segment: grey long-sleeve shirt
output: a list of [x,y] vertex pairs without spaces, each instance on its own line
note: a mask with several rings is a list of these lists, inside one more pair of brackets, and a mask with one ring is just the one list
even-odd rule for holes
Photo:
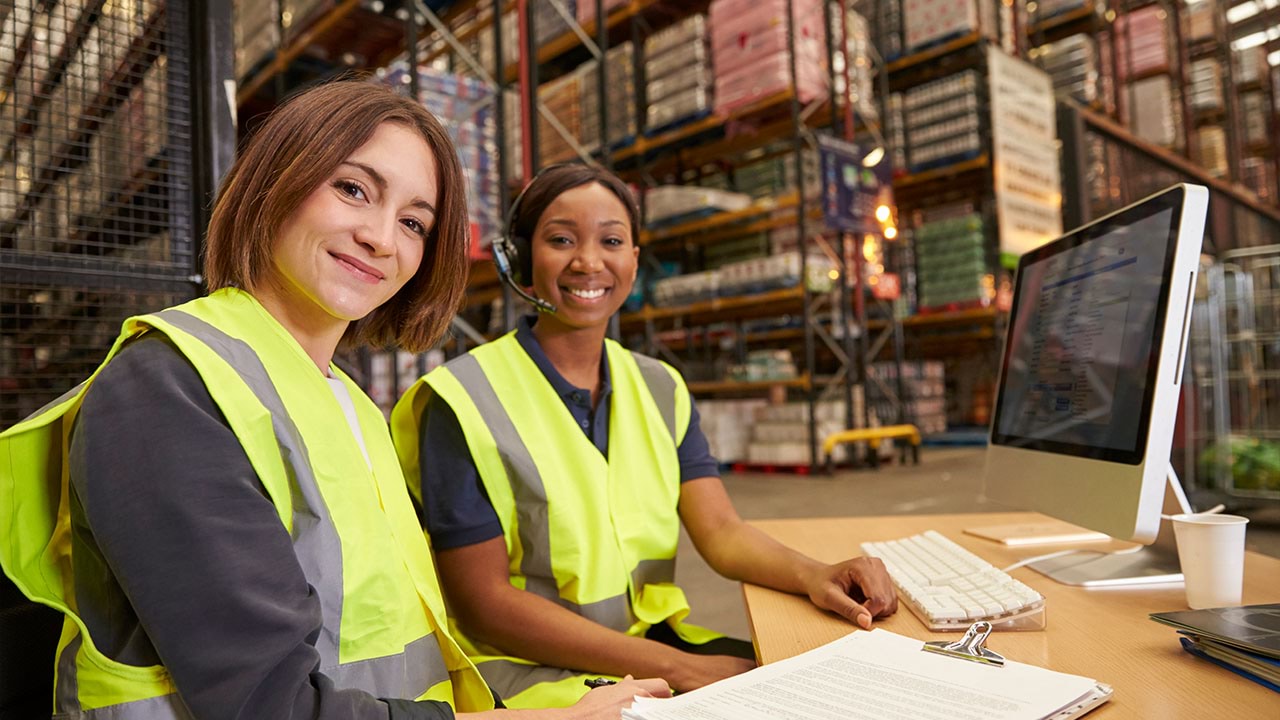
[[76,600],[95,643],[109,658],[131,665],[165,665],[193,718],[218,719],[448,720],[454,711],[445,703],[384,701],[360,691],[337,689],[319,669],[319,656],[313,645],[321,626],[320,606],[297,561],[290,538],[240,444],[193,366],[161,336],[150,335],[132,343],[107,365],[86,394],[72,437],[71,462],[73,549]]

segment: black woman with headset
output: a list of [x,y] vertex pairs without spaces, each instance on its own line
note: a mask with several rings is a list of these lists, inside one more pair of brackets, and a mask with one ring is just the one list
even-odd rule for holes
[[562,164],[541,171],[513,203],[505,238],[493,244],[499,273],[539,311],[521,320],[516,330],[428,373],[399,401],[392,415],[392,433],[422,521],[431,541],[460,642],[510,708],[570,705],[587,690],[587,675],[664,677],[675,690],[690,690],[755,667],[752,645],[685,622],[690,606],[673,576],[681,522],[710,566],[725,577],[809,596],[816,604],[863,626],[896,610],[896,594],[879,559],[858,558],[827,566],[780,545],[741,520],[728,498],[682,377],[672,367],[606,340],[607,325],[632,290],[638,268],[638,211],[630,189],[614,175],[586,164]]

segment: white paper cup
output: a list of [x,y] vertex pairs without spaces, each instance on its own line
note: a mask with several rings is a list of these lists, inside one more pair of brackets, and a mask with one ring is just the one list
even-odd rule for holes
[[1181,567],[1184,577],[1188,606],[1194,610],[1241,605],[1244,553],[1244,541],[1247,518],[1233,515],[1200,513],[1173,515],[1172,519]]

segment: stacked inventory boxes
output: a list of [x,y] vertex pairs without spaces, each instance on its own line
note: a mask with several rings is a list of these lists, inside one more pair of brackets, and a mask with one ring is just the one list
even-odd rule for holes
[[892,148],[891,160],[893,172],[897,174],[905,174],[908,170],[906,128],[904,117],[904,101],[902,93],[891,93],[887,101],[888,129],[888,141]]
[[[609,130],[608,142],[611,148],[626,144],[633,140],[637,133],[636,106],[636,93],[634,79],[635,46],[629,41],[605,51],[605,64],[607,69],[606,88]],[[582,134],[581,143],[586,150],[593,152],[600,147],[600,130],[598,76],[599,63],[594,58],[583,65],[582,104]]]
[[902,375],[902,397],[898,399],[903,406],[903,421],[914,425],[925,435],[942,433],[947,430],[944,363],[937,361],[915,361],[898,363],[875,363],[868,367],[868,402],[882,425],[893,425],[899,422],[898,410],[892,398],[899,392],[897,381],[900,367]]
[[[580,143],[584,135],[583,127],[586,120],[583,111],[583,95],[587,92],[594,92],[593,88],[584,87],[584,68],[580,68],[550,82],[540,85],[538,89],[538,98],[546,110],[537,114],[539,155],[542,164],[561,162],[576,157],[576,151],[569,141]],[[548,113],[554,120],[547,118]],[[570,137],[565,137],[562,131]]]
[[912,172],[918,172],[975,156],[981,151],[979,90],[982,84],[976,70],[967,70],[915,87],[905,93],[904,100],[908,160]]
[[1051,76],[1055,93],[1060,96],[1073,98],[1087,105],[1092,105],[1101,99],[1099,52],[1097,43],[1092,36],[1082,33],[1067,37],[1061,40],[1043,45],[1033,50],[1031,54],[1036,63]]
[[[467,202],[471,220],[472,239],[483,246],[501,231],[502,215],[498,203],[498,178],[499,146],[493,119],[492,90],[480,80],[436,70],[427,66],[418,66],[419,102],[444,122],[456,147],[462,167],[466,169]],[[407,87],[409,70],[405,63],[399,62],[389,67],[384,81],[397,88]]]
[[798,377],[797,367],[790,349],[771,349],[767,350],[755,350],[747,353],[746,363],[731,365],[726,373],[729,380],[743,382],[758,382],[776,380],[789,380]]
[[919,298],[918,303],[922,309],[945,309],[950,307],[984,303],[989,300],[993,282],[988,270],[986,230],[981,214],[971,213],[926,222],[915,230]]
[[1190,87],[1189,92],[1189,102],[1194,110],[1220,110],[1223,106],[1223,82],[1221,69],[1217,60],[1206,58],[1191,63],[1189,70]]
[[645,196],[645,222],[648,227],[659,227],[671,224],[697,216],[742,210],[751,204],[751,197],[744,194],[696,186],[666,185],[650,189]]
[[[716,269],[664,278],[653,283],[653,304],[657,306],[675,306],[715,298],[762,293],[773,290],[797,287],[801,282],[801,258],[798,251],[791,251],[724,264]],[[824,255],[810,254],[807,259],[804,286],[808,291],[818,293],[831,291],[834,281],[831,275],[835,265]]]
[[1189,2],[1185,4],[1184,15],[1184,41],[1190,44],[1210,40],[1214,38],[1216,27],[1216,19],[1218,8],[1216,2],[1202,0],[1198,2]]
[[903,55],[904,51],[902,39],[903,26],[902,13],[902,0],[881,0],[875,4],[878,9],[878,17],[877,42],[882,42],[881,54],[887,60],[893,60]]
[[234,69],[236,78],[245,78],[271,54],[280,45],[279,24],[280,11],[276,0],[237,0],[235,4],[234,39]]
[[805,103],[823,96],[827,90],[827,67],[823,23],[822,0],[793,0],[793,36],[795,47],[796,80],[792,83],[786,0],[714,0],[710,7],[711,42],[713,63],[717,70],[715,82],[715,110],[726,114],[764,98],[783,92],[795,92],[800,101]]
[[[493,26],[490,18],[477,34],[472,47],[479,63],[483,67],[492,75],[496,77],[502,70],[497,68],[494,53]],[[510,12],[502,15],[501,26],[504,65],[511,65],[515,63],[522,51],[519,41],[519,33],[517,13]]]
[[695,14],[649,37],[645,43],[645,71],[647,82],[646,90],[648,105],[645,127],[651,135],[690,118],[702,116],[710,111],[714,77],[712,71],[707,15]]
[[860,117],[866,119],[878,118],[878,111],[873,97],[872,88],[874,76],[871,59],[872,45],[868,23],[863,16],[851,10],[845,14],[845,48],[839,48],[840,41],[839,6],[833,5],[831,15],[833,23],[832,36],[836,48],[833,54],[833,74],[835,81],[835,91],[838,97],[845,97],[845,71],[847,67],[850,90],[848,97]]
[[[535,41],[538,46],[544,45],[570,31],[570,27],[566,19],[549,0],[533,0],[529,3],[532,16]],[[573,0],[559,0],[570,19],[574,18],[577,10],[577,2]],[[582,0],[593,4],[595,0]]]
[[1173,148],[1181,144],[1179,105],[1172,79],[1166,74],[1173,61],[1173,36],[1166,10],[1157,5],[1150,5],[1117,17],[1106,41],[1115,56],[1116,81],[1124,84],[1120,93],[1120,115],[1136,135],[1160,145]]
[[1259,157],[1246,157],[1241,160],[1240,171],[1240,181],[1243,185],[1256,193],[1264,201],[1272,200],[1276,193],[1274,186],[1274,166],[1267,158]]
[[1269,71],[1269,67],[1267,63],[1267,54],[1263,46],[1257,46],[1249,48],[1233,51],[1233,58],[1234,65],[1233,78],[1236,84],[1241,85],[1258,82],[1265,79]]
[[1214,177],[1222,177],[1227,174],[1227,132],[1219,125],[1209,125],[1198,129],[1192,137],[1191,150],[1191,159],[1198,165],[1206,170]]
[[903,0],[904,40],[906,51],[910,53],[971,33],[981,31],[986,37],[997,38],[998,28],[995,2],[991,0]]
[[[810,461],[809,426],[809,408],[807,403],[796,402],[762,407],[757,411],[755,424],[752,430],[752,440],[747,449],[747,461],[752,464],[765,465],[807,465]],[[815,441],[820,444],[825,437],[848,428],[844,403],[839,401],[823,401],[815,404],[814,416],[817,429]],[[855,386],[853,390],[854,427],[861,427],[862,416],[862,388]],[[846,446],[838,446],[833,453],[834,462],[844,462],[847,457]]]
[[1268,122],[1267,103],[1264,93],[1260,91],[1250,91],[1239,94],[1240,114],[1243,121],[1243,134],[1246,145],[1253,146],[1264,145],[1268,140]]
[[[1130,129],[1135,135],[1162,146],[1173,148],[1180,146],[1181,142],[1180,130],[1181,124],[1171,80],[1167,75],[1159,75],[1129,84],[1120,95],[1121,118],[1127,118]],[[1129,112],[1131,105],[1135,110]]]
[[1172,36],[1169,25],[1167,12],[1158,5],[1151,5],[1115,18],[1112,46],[1117,57],[1118,79],[1123,81],[1129,78],[1168,70],[1172,62]]
[[723,463],[745,462],[754,424],[751,419],[767,405],[767,401],[763,399],[747,399],[745,400],[702,400],[697,403],[697,408],[700,418],[700,427],[707,439],[711,455]]

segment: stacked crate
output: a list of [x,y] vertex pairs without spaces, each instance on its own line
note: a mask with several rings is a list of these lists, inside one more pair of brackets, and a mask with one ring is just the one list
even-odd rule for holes
[[1116,81],[1122,84],[1120,95],[1120,116],[1137,136],[1166,147],[1177,148],[1181,143],[1181,128],[1177,89],[1167,73],[1173,62],[1173,36],[1167,12],[1159,5],[1151,5],[1117,17],[1106,41],[1115,55]]
[[913,88],[904,94],[904,112],[909,165],[912,172],[918,172],[977,155],[982,150],[980,112],[981,78],[976,70],[966,70]]
[[242,79],[248,77],[256,67],[263,63],[280,45],[280,12],[277,0],[237,0],[234,9],[234,56],[235,76]]
[[721,463],[746,462],[754,424],[750,420],[768,404],[765,399],[746,399],[744,400],[702,400],[697,403],[697,408],[700,418],[700,427],[707,439],[711,454]]
[[576,150],[547,117],[546,113],[550,113],[573,141],[580,143],[584,135],[585,114],[583,110],[583,97],[585,93],[594,92],[593,88],[585,87],[585,68],[580,68],[550,82],[539,85],[537,98],[547,111],[537,113],[539,156],[542,165],[570,160],[576,156]]
[[[635,53],[633,44],[629,41],[606,50],[605,63],[607,70],[606,89],[609,127],[608,140],[611,148],[630,143],[637,135],[636,92],[634,80]],[[598,75],[599,63],[594,58],[583,65],[582,106],[582,134],[581,143],[586,150],[593,152],[600,148],[600,137]]]
[[[752,429],[752,439],[747,449],[747,462],[759,465],[806,465],[810,462],[809,407],[807,403],[794,402],[767,406],[756,411],[756,421]],[[818,443],[831,434],[847,429],[845,405],[842,401],[823,401],[815,404],[814,418],[817,430],[814,441]],[[853,409],[854,427],[861,427],[863,398],[861,386],[854,386]],[[834,462],[844,462],[847,457],[847,446],[837,446],[833,454]]]
[[[540,47],[570,31],[568,22],[555,7],[550,0],[531,0],[529,7],[532,14],[535,42]],[[574,0],[559,0],[570,18],[575,18],[578,2]],[[593,4],[595,0],[581,0]]]
[[926,222],[915,229],[918,294],[918,303],[921,309],[945,309],[953,307],[983,304],[990,299],[993,281],[988,269],[987,256],[986,224],[980,214],[969,213]]
[[647,106],[645,125],[647,133],[655,134],[691,118],[699,117],[711,111],[714,77],[712,70],[707,15],[695,14],[647,38],[644,45]]
[[903,11],[904,43],[907,53],[912,53],[973,32],[980,32],[988,38],[998,38],[998,28],[996,4],[993,0],[903,0]]
[[902,397],[897,400],[903,405],[904,421],[913,424],[925,435],[943,433],[947,429],[944,362],[936,361],[908,361],[900,363],[875,363],[868,367],[868,402],[883,426],[898,424],[898,414],[893,397],[899,392],[898,383],[899,366],[902,376]]
[[[498,206],[499,190],[498,170],[499,144],[493,118],[492,90],[482,81],[465,76],[445,72],[426,66],[418,66],[419,102],[443,121],[456,147],[462,167],[466,169],[467,199],[473,241],[484,246],[501,231],[502,213]],[[407,88],[408,66],[400,61],[389,68],[384,81],[396,88]]]
[[874,76],[872,61],[873,48],[868,21],[861,15],[851,10],[845,13],[845,44],[842,49],[839,45],[841,29],[839,23],[840,12],[838,6],[832,6],[832,37],[837,46],[832,55],[836,97],[845,97],[845,72],[847,66],[849,90],[848,97],[860,118],[875,120],[879,115],[872,91]]
[[876,37],[878,42],[882,42],[881,54],[887,62],[900,57],[904,54],[903,40],[902,0],[881,0],[876,3],[878,24]]
[[793,84],[790,70],[791,60],[786,0],[713,0],[710,6],[712,61],[717,70],[715,81],[715,111],[725,114],[781,92],[794,92],[803,104],[821,97],[827,92],[828,82],[822,0],[793,0],[791,31],[794,40],[796,78]]
[[1038,66],[1050,75],[1055,92],[1059,96],[1072,98],[1087,105],[1093,105],[1103,99],[1101,84],[1102,76],[1098,45],[1095,39],[1087,34],[1081,33],[1064,38],[1058,41],[1040,46],[1032,51],[1031,55]]
[[1219,110],[1223,109],[1223,80],[1221,67],[1216,59],[1206,58],[1191,62],[1189,69],[1190,88],[1188,96],[1191,107],[1198,111]]

